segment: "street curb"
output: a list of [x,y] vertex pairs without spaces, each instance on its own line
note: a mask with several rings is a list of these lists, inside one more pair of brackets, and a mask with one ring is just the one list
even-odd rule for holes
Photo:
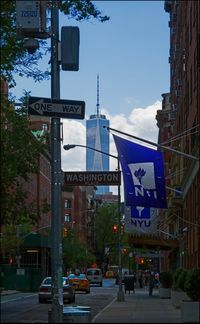
[[95,316],[93,318],[91,322],[93,323],[100,315],[101,317],[102,312],[103,312],[113,304],[117,299],[116,297],[103,309]]
[[1,296],[9,295],[19,293],[19,291],[13,290],[2,290],[1,292]]

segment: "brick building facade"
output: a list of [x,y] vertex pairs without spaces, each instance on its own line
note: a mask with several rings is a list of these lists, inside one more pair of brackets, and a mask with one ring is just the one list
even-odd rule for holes
[[[200,203],[199,199],[200,195],[200,172],[199,168],[200,144],[200,36],[200,1],[165,1],[165,10],[169,15],[170,41],[169,59],[170,67],[170,101],[171,107],[170,112],[172,119],[168,124],[167,128],[170,133],[166,134],[159,138],[159,142],[168,139],[170,147],[174,149],[191,155],[191,157],[172,153],[166,157],[166,175],[169,175],[170,181],[170,187],[175,190],[168,191],[168,210],[164,213],[160,213],[161,220],[165,219],[165,227],[170,234],[178,238],[179,242],[179,249],[169,261],[168,267],[179,266],[190,268],[200,266]],[[160,118],[161,114],[159,111],[157,117],[160,134],[163,133],[162,127],[166,125],[166,121]],[[170,115],[162,110],[165,116]]]

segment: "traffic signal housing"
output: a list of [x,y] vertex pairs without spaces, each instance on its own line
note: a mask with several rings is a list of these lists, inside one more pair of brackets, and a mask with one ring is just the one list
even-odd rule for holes
[[62,70],[67,71],[78,71],[79,69],[79,53],[80,35],[79,28],[75,26],[63,26],[61,29],[61,64]]
[[122,253],[124,256],[127,252],[128,251],[127,248],[122,248],[121,253],[122,251]]
[[64,238],[66,238],[68,234],[68,230],[67,227],[63,227],[62,236]]
[[125,225],[121,224],[121,237],[123,237],[124,233],[124,226]]

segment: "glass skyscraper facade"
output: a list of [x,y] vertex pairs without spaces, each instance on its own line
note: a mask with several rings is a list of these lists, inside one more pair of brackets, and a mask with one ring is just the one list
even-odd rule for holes
[[[103,115],[98,114],[96,115],[91,115],[89,120],[86,121],[86,146],[90,147],[94,149],[99,150],[108,154],[109,154],[109,133],[107,129],[102,126],[109,127],[109,120]],[[109,156],[90,149],[86,148],[86,171],[109,171]],[[109,192],[109,186],[97,186],[96,194],[104,194]]]
[[[89,119],[90,120],[86,120],[86,146],[90,147],[93,149],[86,148],[86,171],[109,171],[109,155],[103,154],[99,152],[95,151],[95,149],[109,154],[109,133],[107,129],[102,126],[109,127],[109,121],[106,116],[99,113],[99,76],[97,76],[97,114],[91,115]],[[102,195],[109,192],[109,186],[97,186],[96,194]]]

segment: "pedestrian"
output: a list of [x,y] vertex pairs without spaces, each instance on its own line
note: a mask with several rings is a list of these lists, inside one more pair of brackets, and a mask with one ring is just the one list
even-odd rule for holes
[[147,287],[149,283],[149,275],[150,277],[149,271],[146,270],[145,273],[145,286]]
[[139,287],[142,288],[143,288],[142,275],[141,271],[139,274]]
[[152,296],[153,292],[155,277],[154,279],[154,274],[155,273],[151,272],[149,278],[149,296]]

